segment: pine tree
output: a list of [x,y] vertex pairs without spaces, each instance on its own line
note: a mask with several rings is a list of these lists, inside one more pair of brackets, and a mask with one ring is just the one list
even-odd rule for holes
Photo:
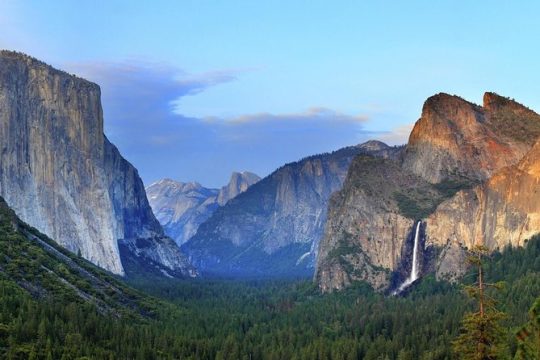
[[502,358],[505,350],[504,332],[499,322],[506,316],[496,308],[494,299],[488,295],[487,291],[489,288],[498,289],[502,288],[502,283],[497,283],[493,284],[485,282],[483,270],[483,258],[487,255],[488,249],[482,246],[476,246],[470,252],[468,262],[478,270],[478,280],[473,285],[464,287],[467,295],[476,301],[478,305],[477,311],[466,313],[462,321],[462,327],[461,332],[457,339],[453,342],[453,350],[459,358],[466,360],[492,360]]
[[515,357],[516,360],[540,359],[540,298],[538,298],[529,312],[530,320],[526,325],[521,328],[517,335],[518,345],[518,350]]

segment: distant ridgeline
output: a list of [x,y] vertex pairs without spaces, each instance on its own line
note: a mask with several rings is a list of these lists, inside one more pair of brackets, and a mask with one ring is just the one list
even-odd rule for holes
[[229,183],[220,189],[206,188],[195,182],[183,183],[169,179],[164,179],[149,185],[146,189],[150,205],[156,217],[162,226],[166,234],[173,238],[179,246],[188,241],[196,232],[201,223],[207,220],[219,206],[225,205],[228,201],[246,190],[252,185],[260,180],[258,176],[249,172],[234,172],[231,176]]
[[182,245],[182,249],[197,268],[206,276],[237,277],[265,277],[312,276],[319,243],[326,220],[328,200],[333,192],[341,188],[352,159],[359,154],[368,154],[382,158],[399,158],[403,147],[390,147],[380,142],[372,141],[361,145],[344,148],[334,152],[307,157],[297,162],[284,165],[263,179],[254,184],[219,208],[204,222],[200,225],[195,235]]
[[[491,250],[501,250],[508,245],[521,246],[540,230],[540,115],[512,100],[490,93],[485,93],[483,106],[472,104],[456,96],[438,94],[428,99],[424,105],[421,118],[416,122],[402,156],[396,160],[359,156],[354,159],[342,189],[334,194],[330,201],[324,237],[320,244],[315,279],[321,290],[326,292],[347,287],[356,281],[366,281],[379,290],[394,290],[411,276],[413,268],[417,264],[420,276],[434,271],[438,279],[456,281],[466,272],[466,250],[476,244],[483,244]],[[420,233],[415,236],[418,220]],[[419,246],[415,251],[416,238]]]

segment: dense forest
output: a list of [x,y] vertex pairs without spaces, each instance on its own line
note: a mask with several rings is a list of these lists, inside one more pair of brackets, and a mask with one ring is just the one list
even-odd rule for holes
[[[335,294],[321,295],[314,285],[308,280],[284,281],[183,281],[134,279],[130,284],[142,291],[129,294],[141,307],[134,306],[124,313],[106,311],[76,296],[60,295],[53,292],[37,297],[21,287],[5,270],[0,275],[0,353],[2,358],[13,359],[297,359],[454,359],[451,343],[458,335],[463,314],[476,305],[464,295],[460,286],[435,281],[431,276],[424,278],[402,297],[385,297],[363,284]],[[507,314],[503,322],[507,344],[506,357],[512,358],[518,349],[518,333],[529,320],[529,310],[540,293],[540,238],[534,238],[523,249],[508,248],[501,254],[494,254],[485,263],[486,281],[506,281],[506,286],[496,294],[499,309]],[[464,279],[465,283],[474,281],[475,273],[471,271]]]

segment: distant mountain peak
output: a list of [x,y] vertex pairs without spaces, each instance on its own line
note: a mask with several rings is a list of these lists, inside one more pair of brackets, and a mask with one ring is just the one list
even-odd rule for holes
[[232,172],[229,183],[226,186],[222,187],[218,195],[217,201],[220,206],[224,205],[231,199],[235,197],[239,194],[247,190],[247,188],[256,183],[261,179],[258,175],[247,171],[241,172]]
[[426,117],[433,113],[448,115],[454,114],[460,109],[469,109],[481,111],[481,107],[478,105],[466,100],[459,96],[455,95],[451,95],[447,93],[442,92],[429,97],[424,103],[422,111],[422,117]]
[[390,146],[383,142],[378,140],[370,140],[356,146],[358,147],[358,148],[363,150],[370,151],[377,151],[384,150],[390,148]]
[[261,179],[255,174],[247,171],[238,172],[234,171],[231,175],[229,183],[220,189],[207,188],[196,182],[181,182],[167,178],[157,181],[146,188],[148,199],[156,217],[164,228],[166,233],[174,239],[178,245],[182,245],[195,234],[200,224],[206,220],[217,208],[244,191],[250,186]]
[[441,93],[432,96],[425,101],[420,119],[416,123],[410,136],[404,158],[405,166],[433,184],[449,180],[454,181],[483,181],[499,169],[516,163],[540,135],[540,116],[517,102],[488,91],[484,96],[484,108],[458,96]]

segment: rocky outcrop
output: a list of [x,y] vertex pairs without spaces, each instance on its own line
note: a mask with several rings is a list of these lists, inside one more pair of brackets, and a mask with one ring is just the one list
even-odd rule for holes
[[204,272],[230,276],[270,276],[312,273],[316,254],[326,219],[328,201],[332,193],[341,188],[351,161],[357,154],[371,152],[381,156],[398,158],[402,149],[389,147],[381,142],[372,142],[358,146],[345,148],[332,153],[308,157],[300,161],[283,166],[242,193],[217,210],[207,221],[200,226],[197,234],[182,247],[196,266]]
[[197,277],[199,274],[195,268],[189,264],[186,257],[172,239],[166,236],[157,236],[150,238],[132,238],[119,240],[119,249],[123,264],[127,274],[131,276],[143,277],[156,276],[165,276],[171,278]]
[[[430,97],[424,104],[421,118],[416,122],[409,139],[404,158],[404,168],[413,172],[432,183],[439,183],[446,180],[461,181],[481,181],[488,178],[501,168],[515,164],[523,157],[540,133],[540,116],[520,104],[492,93],[485,93],[483,107],[468,102],[459,97],[445,94],[440,94]],[[521,136],[525,132],[527,136]]]
[[150,204],[158,220],[163,227],[166,234],[174,239],[179,246],[183,244],[196,233],[199,226],[210,217],[217,208],[244,191],[260,179],[257,175],[247,172],[234,172],[231,176],[229,183],[219,190],[206,188],[195,182],[183,183],[168,179],[164,179],[152,184],[146,188]]
[[324,292],[342,288],[356,280],[366,280],[379,290],[387,288],[396,274],[404,274],[403,266],[409,266],[411,229],[415,220],[426,219],[422,226],[423,271],[436,271],[439,277],[455,281],[465,272],[465,249],[480,242],[492,249],[502,249],[505,245],[520,246],[528,238],[540,230],[535,197],[539,188],[535,171],[538,145],[531,149],[540,136],[540,116],[517,102],[492,93],[485,93],[482,108],[453,95],[438,94],[425,101],[422,113],[411,134],[400,164],[391,161],[381,164],[374,160],[356,159],[347,176],[344,188],[331,201],[324,239],[321,243],[315,280]]
[[[118,240],[161,237],[163,233],[148,204],[143,185],[135,168],[125,160],[103,134],[103,119],[100,98],[100,89],[97,85],[55,69],[28,56],[3,50],[0,55],[0,194],[23,220],[54,239],[69,250],[80,253],[88,260],[116,274],[125,274],[118,247]],[[167,266],[178,270],[188,268],[186,260],[179,260],[175,263],[168,262]]]
[[540,231],[540,142],[538,142],[518,164],[504,169],[500,171],[483,184],[472,189],[459,192],[456,196],[440,205],[435,213],[427,219],[427,243],[436,246],[457,249],[453,252],[442,254],[438,261],[437,274],[440,278],[454,279],[464,272],[464,263],[455,260],[463,256],[463,250],[478,244],[486,246],[489,250],[502,250],[506,246],[523,246],[525,241]]
[[347,287],[352,281],[359,280],[367,281],[377,289],[385,289],[389,284],[391,279],[390,274],[400,266],[402,259],[402,250],[405,246],[405,242],[415,223],[414,217],[408,216],[403,207],[409,205],[403,203],[403,198],[423,200],[428,207],[433,207],[432,202],[444,197],[434,186],[415,174],[403,170],[398,162],[369,156],[358,156],[352,163],[342,190],[332,196],[329,206],[329,213],[324,236],[320,246],[315,277],[322,291],[326,292]]
[[236,172],[232,173],[229,183],[221,188],[218,194],[217,198],[217,202],[219,206],[224,206],[227,202],[246,190],[252,185],[258,182],[261,178],[256,174],[244,171],[240,173]]

